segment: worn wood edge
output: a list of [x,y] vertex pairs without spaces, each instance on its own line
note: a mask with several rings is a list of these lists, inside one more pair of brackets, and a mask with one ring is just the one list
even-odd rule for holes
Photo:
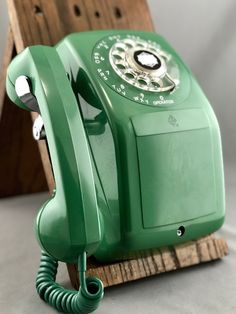
[[23,41],[22,34],[20,27],[20,25],[17,12],[16,13],[16,8],[14,4],[14,1],[10,0],[7,0],[8,12],[9,19],[11,27],[15,45],[18,53],[22,50],[24,49],[24,45]]
[[1,118],[1,114],[3,106],[3,105],[6,95],[6,91],[5,82],[6,78],[7,68],[10,63],[12,59],[14,48],[14,43],[12,31],[9,25],[8,30],[6,44],[4,52],[3,60],[1,65],[0,84],[0,116]]
[[[1,137],[0,142],[1,146],[0,150],[1,156],[0,170],[3,184],[0,187],[0,197],[5,197],[38,192],[45,191],[47,188],[45,177],[42,170],[42,164],[37,151],[37,146],[34,142],[31,136],[31,127],[30,120],[27,112],[22,111],[14,105],[11,102],[6,93],[6,81],[7,69],[16,52],[15,42],[11,26],[9,25],[5,47],[5,51],[1,67],[0,82],[0,129]],[[31,163],[27,162],[28,158],[32,158]]]
[[[104,287],[112,286],[135,280],[177,270],[196,265],[220,259],[228,255],[229,251],[226,241],[222,238],[217,238],[215,234],[211,234],[211,235],[179,245],[177,245],[171,248],[167,247],[142,253],[134,259],[106,264],[95,262],[94,259],[88,259],[87,276],[94,276],[98,277],[103,281]],[[74,288],[78,289],[79,285],[79,280],[77,276],[76,265],[72,264],[67,265],[70,276],[71,282]]]

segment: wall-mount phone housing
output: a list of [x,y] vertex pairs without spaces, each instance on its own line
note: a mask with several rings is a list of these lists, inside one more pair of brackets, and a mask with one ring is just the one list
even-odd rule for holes
[[43,119],[37,122],[46,134],[56,185],[55,193],[43,206],[38,215],[35,230],[43,250],[56,259],[65,262],[76,262],[80,253],[85,252],[102,261],[110,261],[132,257],[136,251],[155,248],[184,242],[213,232],[222,225],[225,214],[223,168],[220,133],[215,115],[207,99],[190,71],[170,45],[160,36],[155,33],[123,30],[109,30],[105,31],[75,33],[68,36],[55,47],[37,46],[28,48],[16,57],[9,67],[7,81],[7,90],[10,97],[15,103],[24,109],[38,111]]

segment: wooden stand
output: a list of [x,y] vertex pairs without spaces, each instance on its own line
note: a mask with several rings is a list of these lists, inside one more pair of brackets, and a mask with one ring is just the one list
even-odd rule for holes
[[[35,112],[31,114],[12,105],[6,95],[5,86],[6,69],[14,55],[28,46],[37,44],[54,45],[65,36],[72,32],[100,29],[131,29],[151,31],[154,29],[146,1],[142,0],[131,1],[127,0],[62,0],[8,0],[8,8],[10,20],[10,27],[4,61],[0,79],[0,135],[0,165],[1,179],[4,184],[0,189],[0,197],[47,190],[51,191],[54,187],[54,181],[45,141],[34,142],[31,135],[32,121],[36,116]],[[92,259],[88,262],[88,273],[100,277],[103,281],[105,286],[109,286],[196,264],[220,258],[226,255],[228,251],[226,242],[222,239],[217,239],[213,235],[178,246],[172,249],[164,248],[158,251],[154,251],[137,256],[138,259],[106,265],[102,265]],[[78,287],[78,282],[75,265],[67,265],[73,286]]]
[[[170,248],[165,247],[159,250],[153,250],[142,252],[136,256],[136,259],[108,264],[102,264],[91,258],[89,258],[87,276],[98,276],[103,282],[105,287],[111,286],[159,274],[172,271],[179,269],[222,258],[229,253],[226,241],[223,239],[217,239],[214,234],[211,235],[203,238]],[[76,265],[67,265],[69,272],[71,281],[74,287],[77,289],[79,288],[79,278],[78,280]]]

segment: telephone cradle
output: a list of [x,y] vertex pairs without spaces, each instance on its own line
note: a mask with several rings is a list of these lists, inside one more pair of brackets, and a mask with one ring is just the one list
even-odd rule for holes
[[[178,244],[206,235],[220,228],[223,223],[225,213],[222,151],[219,127],[213,109],[190,71],[166,40],[156,33],[125,30],[106,30],[70,34],[54,47],[44,46],[31,46],[15,57],[8,68],[6,86],[9,97],[15,104],[24,109],[37,112],[38,116],[33,125],[33,135],[36,140],[46,139],[56,187],[48,201],[40,209],[35,224],[35,233],[42,250],[42,256],[36,283],[36,287],[40,297],[59,311],[71,313],[89,313],[95,310],[103,297],[103,283],[98,278],[85,276],[87,257],[93,255],[98,261],[109,262],[133,258],[137,252]],[[77,263],[80,280],[80,291],[68,291],[55,283],[58,262]]]

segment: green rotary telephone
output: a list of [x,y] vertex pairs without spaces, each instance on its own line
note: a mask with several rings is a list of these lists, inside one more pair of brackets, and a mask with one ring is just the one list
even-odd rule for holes
[[[72,33],[54,47],[36,46],[27,48],[14,59],[8,68],[7,81],[7,92],[12,101],[23,109],[34,111],[39,114],[33,126],[33,134],[36,140],[46,138],[52,165],[56,188],[50,198],[39,211],[35,225],[35,232],[43,252],[36,285],[39,294],[42,298],[60,311],[78,313],[89,313],[96,309],[103,296],[103,284],[98,278],[86,278],[86,257],[93,255],[99,261],[107,262],[131,258],[137,251],[178,244],[213,232],[222,226],[225,214],[222,152],[219,127],[211,106],[190,71],[170,45],[160,36],[155,33],[121,30]],[[55,283],[58,261],[78,264],[81,285],[79,292],[66,290]]]

